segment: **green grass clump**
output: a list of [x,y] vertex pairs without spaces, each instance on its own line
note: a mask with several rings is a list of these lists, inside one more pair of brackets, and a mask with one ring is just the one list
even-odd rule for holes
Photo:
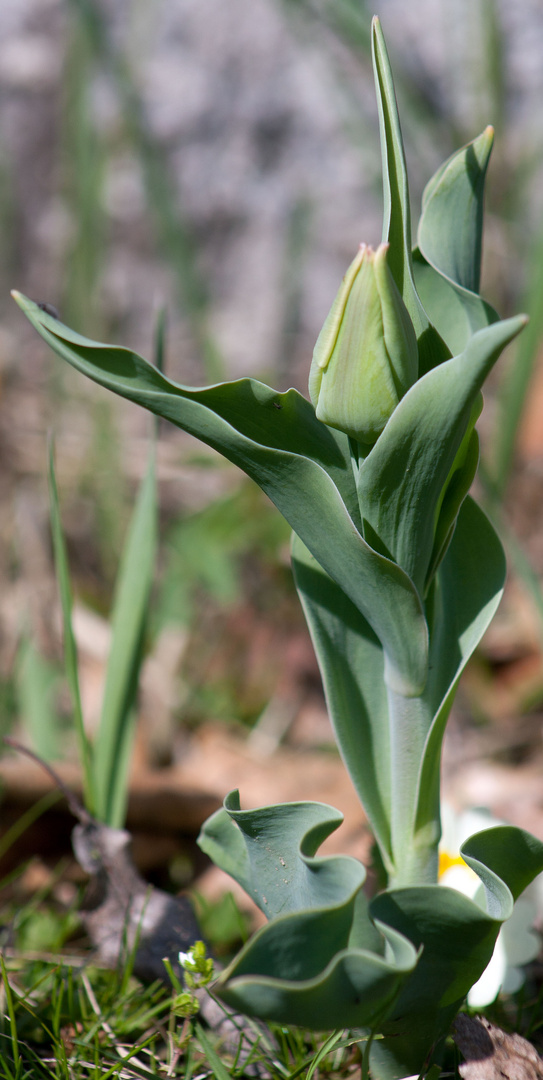
[[220,1080],[266,1074],[276,1080],[292,1080],[299,1076],[326,1076],[338,1079],[351,1075],[360,1061],[361,1037],[339,1033],[325,1039],[294,1028],[246,1029],[225,1048],[220,1038],[197,1018],[184,1020],[175,1015],[175,997],[161,982],[144,987],[132,977],[126,979],[123,970],[106,971],[82,964],[76,967],[60,958],[29,960],[10,952],[10,959],[1,958],[3,1007],[0,1019],[0,1078],[7,1080],[39,1077],[69,1080],[85,1078],[166,1076],[194,1080],[213,1076]]

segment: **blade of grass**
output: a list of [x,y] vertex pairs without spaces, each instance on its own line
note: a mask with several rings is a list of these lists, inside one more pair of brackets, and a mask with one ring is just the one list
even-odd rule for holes
[[30,637],[25,635],[21,643],[17,659],[17,689],[20,712],[31,740],[37,753],[46,760],[54,760],[61,755],[61,731],[59,718],[54,705],[53,697],[58,681],[58,671],[41,656]]
[[18,1075],[21,1063],[17,1031],[17,1027],[13,995],[7,974],[4,956],[0,952],[0,962],[4,987],[6,1002],[9,1017],[12,1052],[16,1075]]
[[50,516],[56,572],[60,595],[62,612],[65,666],[67,679],[71,695],[74,720],[82,770],[84,803],[90,814],[95,812],[95,792],[91,760],[91,748],[84,728],[78,672],[77,649],[72,624],[72,595],[66,547],[62,527],[58,491],[55,472],[53,442],[49,442],[49,470]]
[[[164,374],[166,348],[167,328],[167,314],[166,307],[162,306],[158,311],[155,323],[154,334],[154,364],[160,373]],[[153,430],[155,439],[158,439],[161,428],[161,422],[159,416],[153,417]]]
[[84,333],[92,326],[96,327],[98,314],[94,302],[96,285],[103,256],[106,226],[104,203],[102,195],[105,155],[105,147],[92,116],[93,62],[93,49],[81,21],[71,20],[69,30],[62,84],[63,92],[63,149],[62,159],[65,192],[75,229],[66,267],[64,288],[63,309],[69,321],[73,322]]
[[232,1080],[230,1071],[225,1066],[217,1054],[211,1043],[200,1024],[196,1021],[195,1026],[195,1032],[201,1047],[214,1074],[216,1080]]
[[62,798],[63,794],[60,790],[53,790],[48,792],[24,813],[21,816],[4,834],[0,839],[0,860],[5,854],[10,848],[39,817],[58,801]]
[[164,372],[167,325],[167,313],[165,307],[161,307],[157,315],[155,327],[154,350],[154,361],[155,365],[162,375]]
[[539,633],[541,644],[543,649],[543,589],[540,581],[529,559],[508,523],[502,508],[502,493],[497,487],[485,466],[481,465],[479,469],[479,476],[484,488],[485,496],[484,506],[495,527],[506,550],[511,567],[533,602],[539,625]]
[[[481,74],[486,77],[486,87],[490,102],[490,113],[493,126],[500,138],[505,126],[507,90],[505,74],[507,68],[505,52],[505,31],[502,25],[498,6],[496,0],[481,0],[481,19],[483,30],[485,69]],[[484,85],[479,88],[484,91]]]
[[528,313],[530,319],[516,346],[515,361],[510,367],[501,387],[499,418],[494,437],[492,476],[493,489],[496,495],[503,498],[512,467],[517,436],[531,379],[543,334],[543,306],[540,299],[543,294],[543,226],[534,244],[527,275],[529,286],[521,308]]
[[[416,75],[400,53],[396,56],[395,79],[397,89],[402,101],[402,111],[404,127],[409,135],[409,143],[414,146],[414,155],[428,157],[428,145],[441,147],[437,155],[442,157],[455,145],[462,141],[454,119],[440,95],[436,94],[432,78],[417,77],[419,67]],[[376,6],[357,0],[326,0],[319,2],[312,0],[283,0],[283,6],[287,14],[297,16],[299,39],[307,43],[309,31],[313,25],[328,31],[350,51],[355,61],[364,64],[369,60],[371,52],[367,32],[367,27]],[[345,64],[338,65],[338,82],[344,86],[354,80],[346,71]],[[333,51],[324,45],[328,52],[333,56]]]
[[514,533],[497,507],[493,507],[492,512],[496,526],[507,551],[512,568],[531,599],[537,615],[539,626],[539,637],[543,649],[543,591],[540,580],[531,563]]
[[123,824],[127,798],[127,777],[134,732],[134,702],[136,694],[148,600],[154,568],[156,541],[156,484],[154,454],[152,449],[146,475],[142,483],[122,556],[116,587],[112,618],[112,642],[107,668],[105,690],[99,729],[94,746],[94,781],[96,788],[96,815],[110,826],[119,827]]
[[336,1031],[326,1040],[315,1055],[307,1072],[306,1080],[311,1080],[314,1074],[321,1062],[336,1045],[340,1040],[342,1036],[342,1031]]
[[214,383],[224,375],[224,364],[218,348],[207,326],[209,299],[207,287],[198,265],[196,247],[188,224],[183,218],[165,153],[148,126],[141,97],[125,57],[112,46],[105,18],[94,0],[71,0],[71,5],[78,14],[97,58],[114,80],[119,94],[127,133],[140,160],[148,203],[154,218],[158,242],[175,275],[180,303],[186,313],[195,342],[201,353],[207,378]]
[[276,376],[279,381],[289,379],[295,362],[301,324],[301,316],[305,262],[307,257],[311,238],[310,231],[312,213],[310,201],[304,195],[295,200],[290,210],[285,242],[282,281],[283,324],[282,329],[280,355],[276,364]]

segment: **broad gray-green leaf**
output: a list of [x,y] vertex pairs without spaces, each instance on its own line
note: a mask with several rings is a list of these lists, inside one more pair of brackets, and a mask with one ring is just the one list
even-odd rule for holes
[[450,356],[449,350],[437,331],[431,324],[419,298],[414,282],[411,252],[411,223],[408,178],[393,79],[387,51],[379,20],[376,16],[372,23],[372,51],[375,83],[379,114],[382,161],[384,202],[383,241],[389,243],[388,264],[409,313],[416,333],[419,352],[419,374],[423,374]]
[[220,451],[253,478],[268,495],[327,572],[334,578],[357,606],[386,648],[388,678],[405,693],[417,694],[425,684],[427,672],[427,629],[420,601],[410,579],[399,566],[372,550],[355,527],[358,513],[347,438],[317,421],[312,405],[293,389],[280,395],[252,378],[202,389],[187,388],[171,382],[131,350],[95,343],[71,331],[18,293],[15,298],[42,337],[64,359],[96,382],[164,417]]
[[294,534],[292,544],[292,566],[295,581],[318,659],[324,686],[328,710],[343,760],[370,821],[388,871],[392,870],[390,839],[390,747],[386,690],[384,682],[384,661],[382,647],[367,622],[342,590],[322,569],[299,538]]
[[475,335],[461,355],[443,363],[429,372],[410,389],[396,408],[378,441],[360,467],[358,481],[359,499],[365,537],[372,546],[399,564],[423,595],[434,544],[436,515],[441,493],[469,424],[472,408],[486,377],[503,349],[522,328],[527,320],[523,315],[486,327]]
[[415,831],[424,842],[439,819],[439,800],[441,747],[446,723],[458,681],[469,659],[495,614],[502,595],[506,569],[504,552],[495,531],[483,512],[469,496],[460,510],[453,539],[436,577],[428,603],[428,615],[430,630],[430,673],[424,695],[432,721],[428,735],[420,768]]
[[487,168],[492,148],[494,133],[492,127],[487,127],[481,135],[454,153],[437,171],[425,188],[422,199],[422,212],[418,228],[418,245],[426,261],[445,277],[465,290],[475,294],[479,294],[482,243],[484,187]]

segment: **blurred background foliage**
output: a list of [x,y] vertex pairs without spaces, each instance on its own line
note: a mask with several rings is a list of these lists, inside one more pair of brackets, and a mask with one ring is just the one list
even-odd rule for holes
[[[53,360],[10,302],[10,286],[57,307],[63,320],[91,337],[118,341],[151,356],[158,313],[166,312],[164,367],[170,377],[192,385],[253,374],[280,388],[305,387],[313,345],[341,277],[360,241],[378,244],[381,224],[380,156],[369,47],[371,14],[381,16],[395,73],[411,180],[414,221],[427,178],[454,149],[494,123],[497,138],[489,176],[483,281],[485,294],[503,315],[527,309],[532,321],[490,388],[483,423],[484,497],[498,519],[529,603],[519,631],[515,604],[507,609],[487,655],[467,684],[478,719],[492,714],[491,669],[530,658],[529,673],[508,703],[509,711],[536,707],[543,696],[541,670],[543,543],[543,369],[539,362],[543,325],[543,9],[537,0],[447,0],[377,0],[370,9],[365,0],[93,0],[4,0],[0,7],[0,437],[2,447],[0,557],[0,704],[4,731],[23,717],[26,736],[45,757],[69,756],[69,702],[64,691],[45,484],[47,431],[55,430],[61,504],[77,601],[75,622],[84,674],[85,713],[91,730],[104,670],[112,587],[136,487],[145,470],[149,429],[146,416],[89,385]],[[142,709],[153,717],[146,753],[154,764],[174,760],[179,724],[192,727],[209,718],[238,721],[278,741],[289,731],[301,704],[318,694],[318,676],[290,582],[286,527],[256,489],[226,464],[173,428],[161,425],[157,434],[162,546],[145,642],[151,663],[143,684],[162,687]],[[319,727],[313,711],[313,741],[327,741],[325,721]]]

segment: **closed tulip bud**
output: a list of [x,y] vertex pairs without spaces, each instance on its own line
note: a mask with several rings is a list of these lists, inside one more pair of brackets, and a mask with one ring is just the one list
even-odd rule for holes
[[408,313],[386,261],[388,245],[382,243],[375,251],[363,243],[346,274],[315,346],[309,380],[309,392],[319,420],[344,432],[359,442],[374,444],[399,401],[418,377],[418,354],[415,332]]

